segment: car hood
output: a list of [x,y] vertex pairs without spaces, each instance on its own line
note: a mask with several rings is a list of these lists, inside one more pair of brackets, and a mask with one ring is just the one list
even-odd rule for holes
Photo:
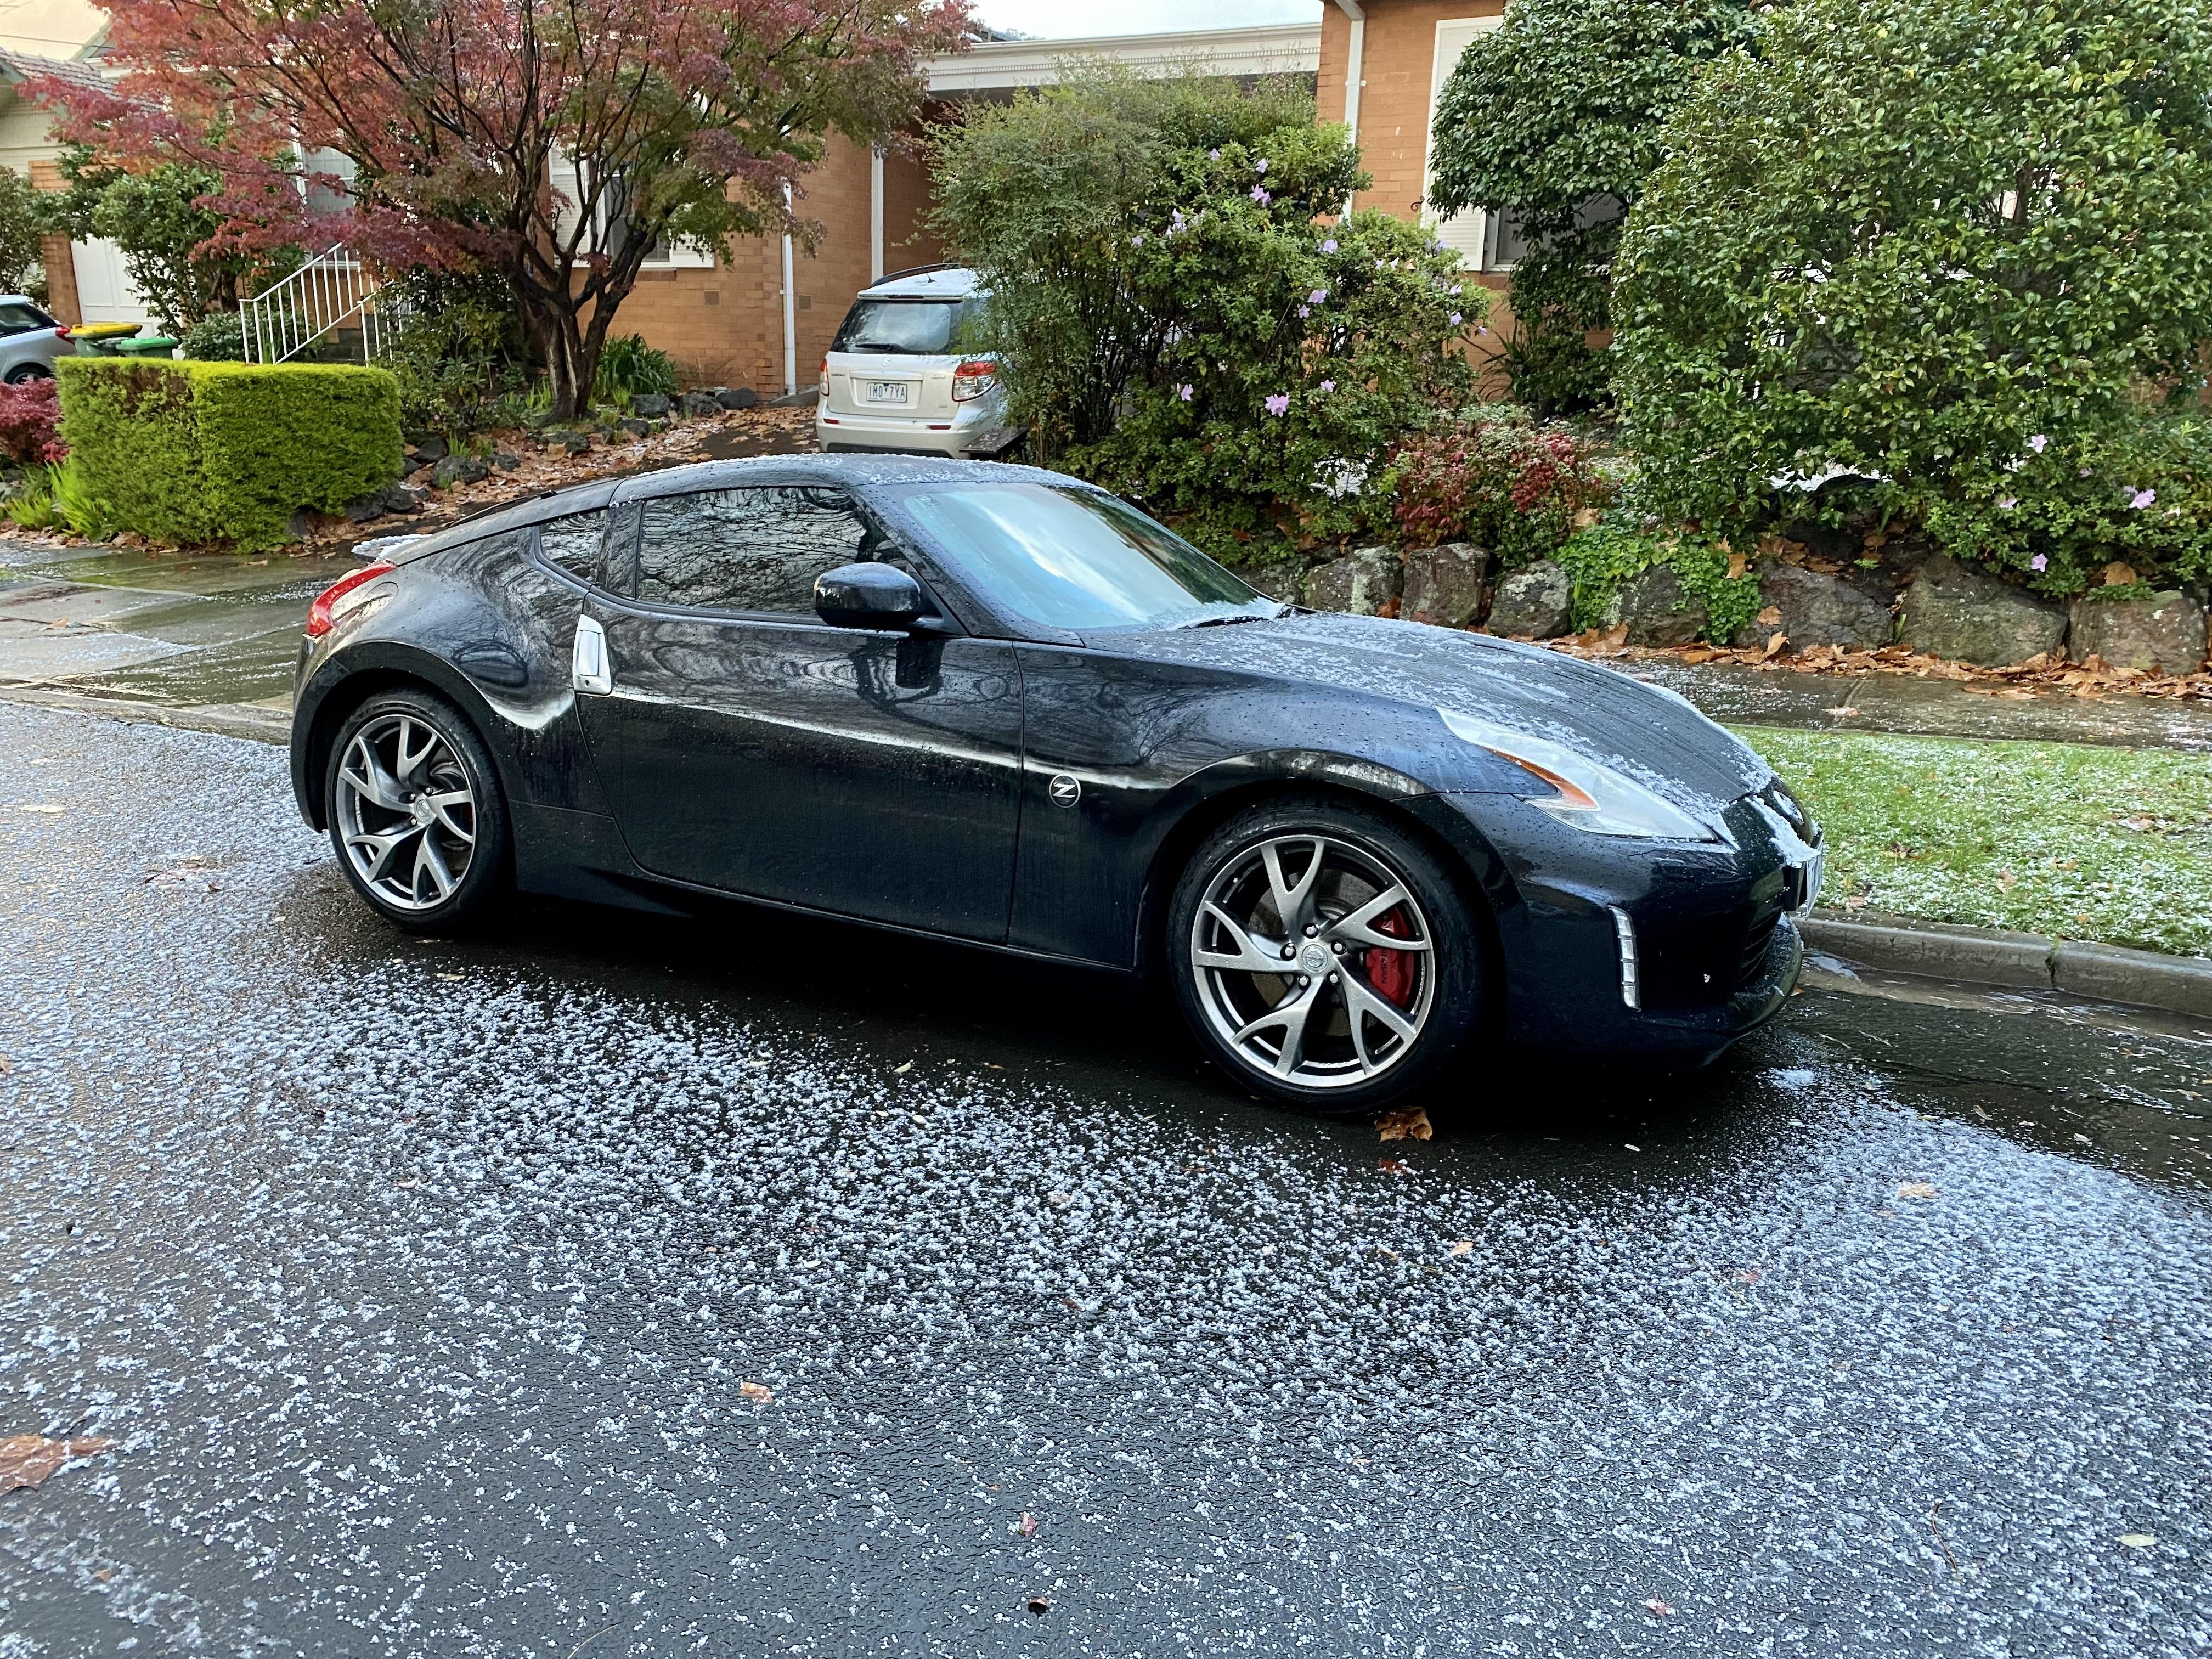
[[1750,749],[1671,691],[1543,647],[1419,623],[1327,613],[1306,613],[1272,621],[1158,630],[1115,637],[1111,647],[1150,659],[1328,687],[1430,708],[1448,708],[1556,742],[1600,763],[1616,768],[1686,809],[1710,808],[1765,787],[1774,774]]

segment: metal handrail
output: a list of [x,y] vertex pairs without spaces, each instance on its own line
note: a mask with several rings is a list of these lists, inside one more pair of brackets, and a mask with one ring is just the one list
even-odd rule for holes
[[374,301],[382,285],[342,242],[331,246],[242,305],[240,312],[245,359],[250,362],[274,363],[286,362],[356,318],[360,319],[363,362],[373,361],[384,348],[382,319]]

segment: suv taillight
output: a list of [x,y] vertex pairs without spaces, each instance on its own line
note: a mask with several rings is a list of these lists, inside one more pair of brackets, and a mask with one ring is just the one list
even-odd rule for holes
[[821,363],[817,391],[818,397],[824,399],[830,397],[830,377],[829,359],[826,354]]
[[958,364],[954,372],[952,395],[955,401],[966,401],[982,395],[990,389],[996,374],[996,364],[988,360],[966,360]]
[[353,607],[346,604],[347,596],[379,577],[393,572],[394,565],[380,560],[345,576],[319,593],[312,603],[304,629],[308,639],[319,639],[331,632],[339,617]]

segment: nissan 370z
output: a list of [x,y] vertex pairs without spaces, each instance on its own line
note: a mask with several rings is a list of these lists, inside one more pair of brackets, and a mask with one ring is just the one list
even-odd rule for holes
[[1403,621],[1313,613],[1277,603],[1110,493],[1045,471],[973,462],[823,455],[708,464],[560,491],[403,544],[316,599],[299,664],[290,757],[296,797],[362,899],[398,927],[432,932],[467,923],[507,888],[665,912],[717,895],[1068,963],[1165,976],[1198,1042],[1248,1088],[1310,1110],[1365,1113],[1502,1043],[1702,1062],[1774,1014],[1793,988],[1802,950],[1793,919],[1819,889],[1819,830],[1761,759],[1673,693],[1542,648]]

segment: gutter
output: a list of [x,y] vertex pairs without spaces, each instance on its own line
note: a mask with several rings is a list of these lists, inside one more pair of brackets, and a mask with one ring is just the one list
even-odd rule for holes
[[[1358,0],[1335,0],[1338,6],[1350,21],[1345,88],[1344,122],[1355,150],[1358,145],[1360,93],[1363,82],[1365,15]],[[1343,212],[1347,217],[1352,210],[1352,198],[1348,193]]]

